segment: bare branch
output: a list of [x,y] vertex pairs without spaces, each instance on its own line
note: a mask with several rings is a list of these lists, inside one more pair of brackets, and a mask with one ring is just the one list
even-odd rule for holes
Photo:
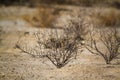
[[[104,59],[106,62],[106,64],[110,64],[110,62],[120,54],[119,51],[120,45],[120,41],[118,40],[119,38],[117,35],[118,33],[116,29],[110,28],[112,29],[108,29],[106,30],[108,31],[104,30],[99,31],[100,37],[100,42],[103,44],[104,48],[105,46],[108,52],[104,53],[103,50],[99,50],[101,49],[97,46],[96,42],[97,44],[98,40],[97,42],[94,38],[93,40],[93,35],[90,34],[91,44],[92,45],[86,45],[86,49],[90,51],[91,53],[101,55]],[[95,51],[92,51],[93,50]]]

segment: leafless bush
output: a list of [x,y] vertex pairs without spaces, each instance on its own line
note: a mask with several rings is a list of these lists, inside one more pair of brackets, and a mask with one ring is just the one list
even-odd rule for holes
[[[120,52],[120,38],[118,34],[118,30],[115,28],[110,28],[106,30],[104,29],[103,31],[103,29],[99,31],[99,36],[100,34],[99,39],[99,40],[96,40],[94,37],[93,32],[92,34],[93,30],[90,34],[90,41],[91,39],[90,44],[87,44],[86,47],[91,53],[98,55],[102,57],[103,57],[104,61],[105,59],[106,64],[110,64],[111,61],[117,57],[120,53],[119,50]],[[103,45],[103,46],[101,47],[105,49],[101,49],[100,46]],[[98,41],[100,40],[100,42]]]
[[88,25],[87,27],[88,23],[85,23],[84,19],[83,19],[78,16],[77,18],[70,20],[70,22],[67,28],[65,28],[65,34],[70,36],[67,36],[78,41],[79,42],[84,41],[85,37],[85,36],[88,32]]
[[[78,49],[76,42],[74,41],[71,42],[70,40],[66,38],[62,39],[61,38],[57,39],[53,39],[55,38],[51,39],[49,43],[51,46],[50,47],[51,51],[50,52],[48,56],[47,54],[48,59],[58,68],[60,68],[64,66],[71,60],[75,57],[74,56],[76,57],[77,53],[77,49]],[[49,44],[44,44],[47,45]]]
[[[47,37],[43,34],[41,37],[41,33],[35,33],[34,36],[35,36],[37,40],[36,43],[37,41],[37,46],[34,46],[36,47],[30,49],[28,45],[27,47],[27,45],[23,43],[22,46],[20,45],[21,43],[19,40],[16,46],[19,49],[23,52],[31,55],[35,57],[36,56],[42,57],[46,57],[58,68],[64,67],[65,65],[73,59],[76,58],[77,54],[78,47],[78,43],[77,43],[76,39],[69,38],[68,35],[59,36],[56,30],[56,33],[53,34],[49,36],[46,36],[49,38],[44,38]],[[44,40],[41,40],[42,39]]]
[[26,39],[23,38],[27,38],[26,33],[24,35],[20,36],[20,37],[17,42],[15,46],[15,48],[19,48],[18,49],[22,51],[20,52],[26,53],[32,56],[33,57],[42,57],[46,55],[41,55],[43,54],[38,51],[38,46],[35,46],[36,44],[35,45],[31,47],[29,44],[29,41]]
[[[28,49],[29,47],[30,46],[24,47],[24,50],[18,43],[17,48],[18,48],[24,52],[29,54],[33,56],[37,56],[41,57],[41,55],[46,57],[58,68],[64,67],[64,66],[74,58],[76,58],[78,49],[81,49],[83,44],[84,38],[84,34],[85,36],[88,32],[88,30],[86,30],[86,26],[85,28],[86,23],[84,23],[82,19],[78,18],[77,17],[77,21],[75,17],[75,19],[71,20],[69,25],[68,26],[68,27],[63,30],[63,35],[59,35],[62,33],[58,33],[56,29],[54,34],[53,32],[52,34],[52,30],[49,34],[51,35],[46,35],[46,33],[41,34],[40,32],[34,34],[35,38],[36,36],[37,41],[36,42],[37,44],[38,45],[31,49]],[[83,50],[80,50],[80,54],[81,52]],[[25,45],[24,43],[23,45]]]
[[[39,44],[43,44],[46,50],[47,49],[48,50],[48,54],[45,56],[58,68],[59,68],[63,67],[74,58],[76,58],[77,54],[78,47],[77,43],[78,44],[76,40],[68,37],[68,35],[60,36],[59,37],[57,32],[56,32],[54,37],[52,37],[52,36],[48,38],[48,39],[43,42],[39,42]],[[39,37],[40,36],[36,35],[38,38],[39,40]]]

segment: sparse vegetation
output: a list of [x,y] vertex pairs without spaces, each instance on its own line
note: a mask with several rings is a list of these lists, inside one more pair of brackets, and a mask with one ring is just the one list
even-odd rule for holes
[[32,26],[44,28],[47,27],[51,27],[54,20],[56,19],[57,15],[53,14],[55,10],[51,8],[40,7],[38,8],[38,12],[37,12],[33,15],[25,15],[24,14],[23,19],[32,25]]
[[[59,68],[63,67],[75,57],[77,56],[77,52],[78,48],[76,42],[77,41],[72,41],[72,43],[69,39],[65,38],[61,40],[62,39],[58,40],[60,39],[57,40],[53,38],[53,39],[50,40],[49,45],[52,45],[48,48],[50,48],[49,55],[48,53],[47,58],[58,68]],[[44,44],[47,45],[49,44]]]
[[84,23],[84,20],[82,18],[79,17],[75,18],[71,20],[70,21],[67,27],[68,28],[63,29],[65,30],[65,34],[70,36],[67,36],[77,40],[78,42],[82,40],[84,41],[85,36],[88,32],[88,30],[86,26],[84,26],[88,23]]
[[[113,28],[112,29],[104,30],[100,30],[99,33],[100,37],[99,40],[97,40],[94,38],[92,37],[94,37],[93,32],[93,30],[90,34],[90,44],[87,44],[86,47],[91,53],[95,54],[100,56],[105,60],[106,64],[110,64],[111,61],[117,57],[120,53],[119,49],[120,51],[120,38],[118,34],[119,34],[117,29]],[[103,48],[105,49],[100,49],[100,45],[99,44],[103,45]],[[100,43],[99,41],[100,39]]]
[[120,80],[120,49],[120,1],[118,0],[1,0],[0,3],[0,80]]
[[[107,9],[103,9],[104,12],[102,12],[94,13],[93,17],[91,17],[95,19],[92,21],[97,21],[96,24],[96,25],[100,26],[99,25],[103,26],[103,25],[107,27],[118,26],[120,25],[119,22],[120,24],[120,13],[117,9],[113,8],[108,8],[110,9],[105,10]],[[102,11],[102,10],[101,9],[101,11]]]
[[[84,39],[83,36],[87,34],[87,30],[86,30],[84,25],[86,25],[81,21],[83,20],[79,18],[76,20],[71,20],[69,24],[70,24],[69,27],[65,28],[64,31],[64,35],[60,36],[59,35],[57,31],[57,29],[53,35],[53,33],[49,33],[52,35],[48,36],[45,36],[43,33],[42,37],[40,36],[41,34],[40,32],[35,34],[34,36],[36,37],[38,41],[37,40],[38,45],[39,46],[37,46],[33,49],[29,49],[29,47],[27,46],[24,47],[25,44],[24,43],[22,48],[20,45],[20,41],[18,41],[17,45],[15,46],[23,52],[27,53],[33,56],[41,56],[41,54],[43,54],[45,58],[46,57],[58,68],[64,67],[70,60],[71,62],[71,59],[75,58],[75,60],[77,56],[77,52],[80,47],[81,49],[81,46],[85,44],[83,43]],[[45,38],[45,37],[49,37],[50,38]],[[40,40],[43,39],[43,41]],[[40,50],[37,50],[38,49]],[[36,54],[38,55],[35,55]]]
[[[35,57],[37,56],[40,57],[46,57],[58,68],[64,67],[64,66],[74,58],[76,58],[77,54],[78,46],[78,42],[77,40],[79,39],[74,38],[76,39],[68,37],[70,35],[66,35],[62,37],[60,36],[58,36],[58,33],[55,33],[56,35],[54,35],[54,37],[47,38],[47,39],[43,37],[42,38],[45,41],[41,41],[41,37],[40,37],[39,33],[36,33],[35,36],[37,39],[38,47],[37,45],[34,49],[30,49],[28,45],[27,47],[27,44],[22,44],[22,46],[20,46],[21,44],[20,40],[17,42],[16,47],[17,48],[21,50],[23,52],[31,55]],[[79,40],[80,42],[80,39]]]

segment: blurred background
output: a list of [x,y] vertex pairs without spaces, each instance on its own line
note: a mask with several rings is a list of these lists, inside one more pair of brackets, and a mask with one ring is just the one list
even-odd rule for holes
[[91,7],[89,6],[96,6],[100,5],[104,6],[102,5],[107,6],[113,6],[119,8],[120,8],[120,0],[0,0],[0,5],[10,6],[11,5],[20,5],[24,6],[22,5],[27,6],[34,7],[39,5],[42,4],[65,4],[76,5],[87,6]]
[[37,6],[38,6],[43,3],[44,4],[50,4],[48,5],[55,4],[67,4],[74,5],[89,6],[96,6],[100,5],[104,6],[102,5],[107,6],[113,6],[119,8],[120,8],[120,0],[0,0],[0,5],[4,5],[8,6],[13,5],[24,5],[32,7]]
[[[40,35],[43,35],[39,37],[44,41],[44,37],[48,38],[52,36],[48,33],[51,33],[54,37],[56,34],[56,29],[58,33],[58,34],[63,36],[64,35],[63,31],[66,27],[72,29],[70,30],[72,31],[68,34],[71,36],[73,29],[78,25],[79,25],[83,24],[84,30],[78,31],[79,32],[86,30],[85,31],[85,35],[84,33],[81,37],[86,40],[85,42],[90,39],[89,38],[89,33],[86,33],[86,31],[90,27],[97,29],[103,30],[108,29],[112,27],[117,27],[117,28],[119,32],[118,34],[120,34],[120,0],[0,0],[0,80],[120,80],[120,56],[119,59],[114,60],[112,65],[105,65],[105,63],[101,57],[92,54],[88,51],[85,48],[81,55],[81,51],[77,51],[79,52],[76,59],[72,61],[62,69],[56,69],[53,65],[48,59],[38,58],[31,57],[31,56],[22,52],[18,49],[15,48],[17,42],[20,40],[29,47],[28,50],[35,48],[36,46],[35,44],[38,42],[34,34],[38,31]],[[99,42],[99,36],[97,32],[94,32],[94,36]],[[73,27],[71,28],[71,24]],[[76,30],[80,30],[78,29],[76,28]],[[100,47],[102,46],[98,44]],[[103,49],[104,47],[100,48]],[[105,51],[107,50],[102,50]]]

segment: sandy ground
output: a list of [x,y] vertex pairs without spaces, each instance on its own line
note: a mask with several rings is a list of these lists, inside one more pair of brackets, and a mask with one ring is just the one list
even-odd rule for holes
[[77,59],[73,60],[68,64],[64,67],[60,69],[57,69],[48,59],[44,58],[35,58],[25,53],[21,53],[19,50],[15,49],[2,49],[0,53],[0,80],[119,80],[120,78],[120,60],[114,60],[111,65],[106,65],[102,59],[102,58],[91,54],[85,53],[86,51],[81,54],[78,54]]
[[[80,54],[78,50],[78,54],[77,59],[75,59],[73,60],[64,67],[60,69],[57,69],[48,59],[44,58],[36,58],[29,55],[20,51],[20,50],[14,48],[15,44],[19,38],[19,36],[24,34],[26,32],[30,32],[30,34],[39,30],[41,29],[30,27],[31,25],[28,24],[22,20],[16,19],[18,20],[0,20],[0,31],[1,29],[0,38],[0,80],[120,80],[120,59],[116,59],[112,61],[112,64],[108,65],[105,64],[104,60],[100,57],[96,55],[90,54],[87,50],[83,49],[85,50],[81,53]],[[30,38],[29,40],[31,43],[29,44],[32,44],[33,39]]]

